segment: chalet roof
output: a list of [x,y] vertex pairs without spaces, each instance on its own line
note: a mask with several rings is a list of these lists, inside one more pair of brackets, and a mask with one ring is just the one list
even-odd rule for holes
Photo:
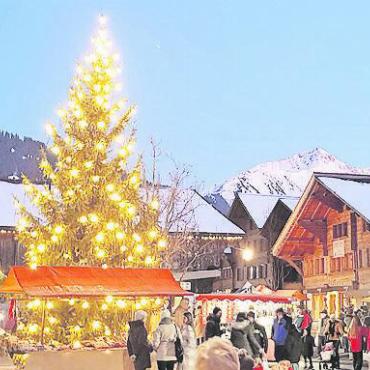
[[370,176],[356,176],[344,177],[342,176],[334,177],[322,175],[321,177],[320,174],[317,178],[330,190],[355,211],[359,213],[369,221],[370,219]]
[[0,228],[5,227],[15,227],[17,218],[15,204],[15,198],[27,206],[27,208],[33,210],[34,208],[25,194],[25,190],[23,185],[18,183],[12,183],[5,181],[0,181]]
[[299,198],[295,197],[278,195],[264,194],[254,194],[238,193],[237,195],[240,200],[247,211],[253,219],[255,223],[258,228],[262,228],[266,222],[269,216],[279,200],[280,200],[286,204],[288,208],[293,209],[298,201]]
[[320,239],[321,232],[326,234],[326,226],[324,231],[323,226],[329,212],[336,211],[341,211],[345,205],[368,222],[370,222],[370,175],[337,174],[335,173],[314,173],[309,182],[302,196],[279,236],[273,248],[273,254],[278,256],[289,257],[313,253],[318,243],[322,243]]
[[[175,202],[175,213],[183,215],[177,219],[174,219],[169,226],[169,231],[174,233],[186,231],[192,233],[216,234],[235,235],[243,235],[246,233],[209,203],[196,191],[192,189],[182,189]],[[161,197],[166,196],[166,190],[161,189]]]

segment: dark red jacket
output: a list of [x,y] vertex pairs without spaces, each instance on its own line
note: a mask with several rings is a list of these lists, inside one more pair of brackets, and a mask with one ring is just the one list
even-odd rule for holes
[[369,350],[370,342],[369,344],[370,334],[369,328],[365,327],[361,327],[361,328],[356,336],[350,336],[348,337],[351,345],[351,350],[353,353],[357,353],[362,352],[363,348],[363,338],[367,338],[367,350]]

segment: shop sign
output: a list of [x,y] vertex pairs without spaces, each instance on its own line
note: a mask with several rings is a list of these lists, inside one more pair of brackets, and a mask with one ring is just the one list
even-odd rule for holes
[[180,282],[180,285],[183,290],[190,291],[191,289],[191,282]]
[[333,257],[335,258],[344,257],[345,255],[345,245],[344,240],[337,240],[333,242]]

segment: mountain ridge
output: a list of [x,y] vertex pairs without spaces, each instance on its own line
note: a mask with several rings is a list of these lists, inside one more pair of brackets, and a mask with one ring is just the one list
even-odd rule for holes
[[361,168],[350,165],[331,154],[323,148],[318,147],[314,149],[294,154],[284,159],[264,162],[255,166],[232,177],[216,188],[206,196],[208,201],[226,215],[236,193],[269,194],[296,196],[300,196],[313,172],[347,173],[356,174],[370,174],[370,168]]

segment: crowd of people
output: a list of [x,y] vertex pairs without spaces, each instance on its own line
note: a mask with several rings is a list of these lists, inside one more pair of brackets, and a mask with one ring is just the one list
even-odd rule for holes
[[[270,369],[281,370],[299,370],[299,363],[304,361],[305,369],[313,369],[314,346],[317,346],[318,359],[323,361],[325,351],[330,350],[330,357],[325,361],[334,369],[340,369],[340,361],[339,350],[340,346],[353,355],[353,370],[363,369],[363,353],[370,351],[370,317],[361,317],[360,312],[348,312],[340,318],[328,314],[326,310],[322,310],[315,340],[312,334],[312,319],[309,311],[300,307],[294,316],[281,308],[276,310],[272,325],[271,336],[267,334],[265,328],[257,322],[255,312],[239,312],[231,326],[229,339],[221,339],[226,330],[221,327],[222,310],[216,306],[207,319],[204,331],[199,329],[199,323],[195,322],[189,308],[189,299],[183,298],[173,315],[168,308],[162,310],[160,323],[154,333],[152,341],[148,341],[148,334],[144,324],[148,315],[143,311],[136,312],[134,321],[130,322],[130,328],[127,345],[129,354],[136,370],[151,369],[151,352],[155,351],[158,370],[213,370],[217,369],[234,370]],[[269,367],[267,359],[272,350],[275,364]],[[269,337],[274,343],[269,345]],[[204,337],[201,341],[198,336]]]

